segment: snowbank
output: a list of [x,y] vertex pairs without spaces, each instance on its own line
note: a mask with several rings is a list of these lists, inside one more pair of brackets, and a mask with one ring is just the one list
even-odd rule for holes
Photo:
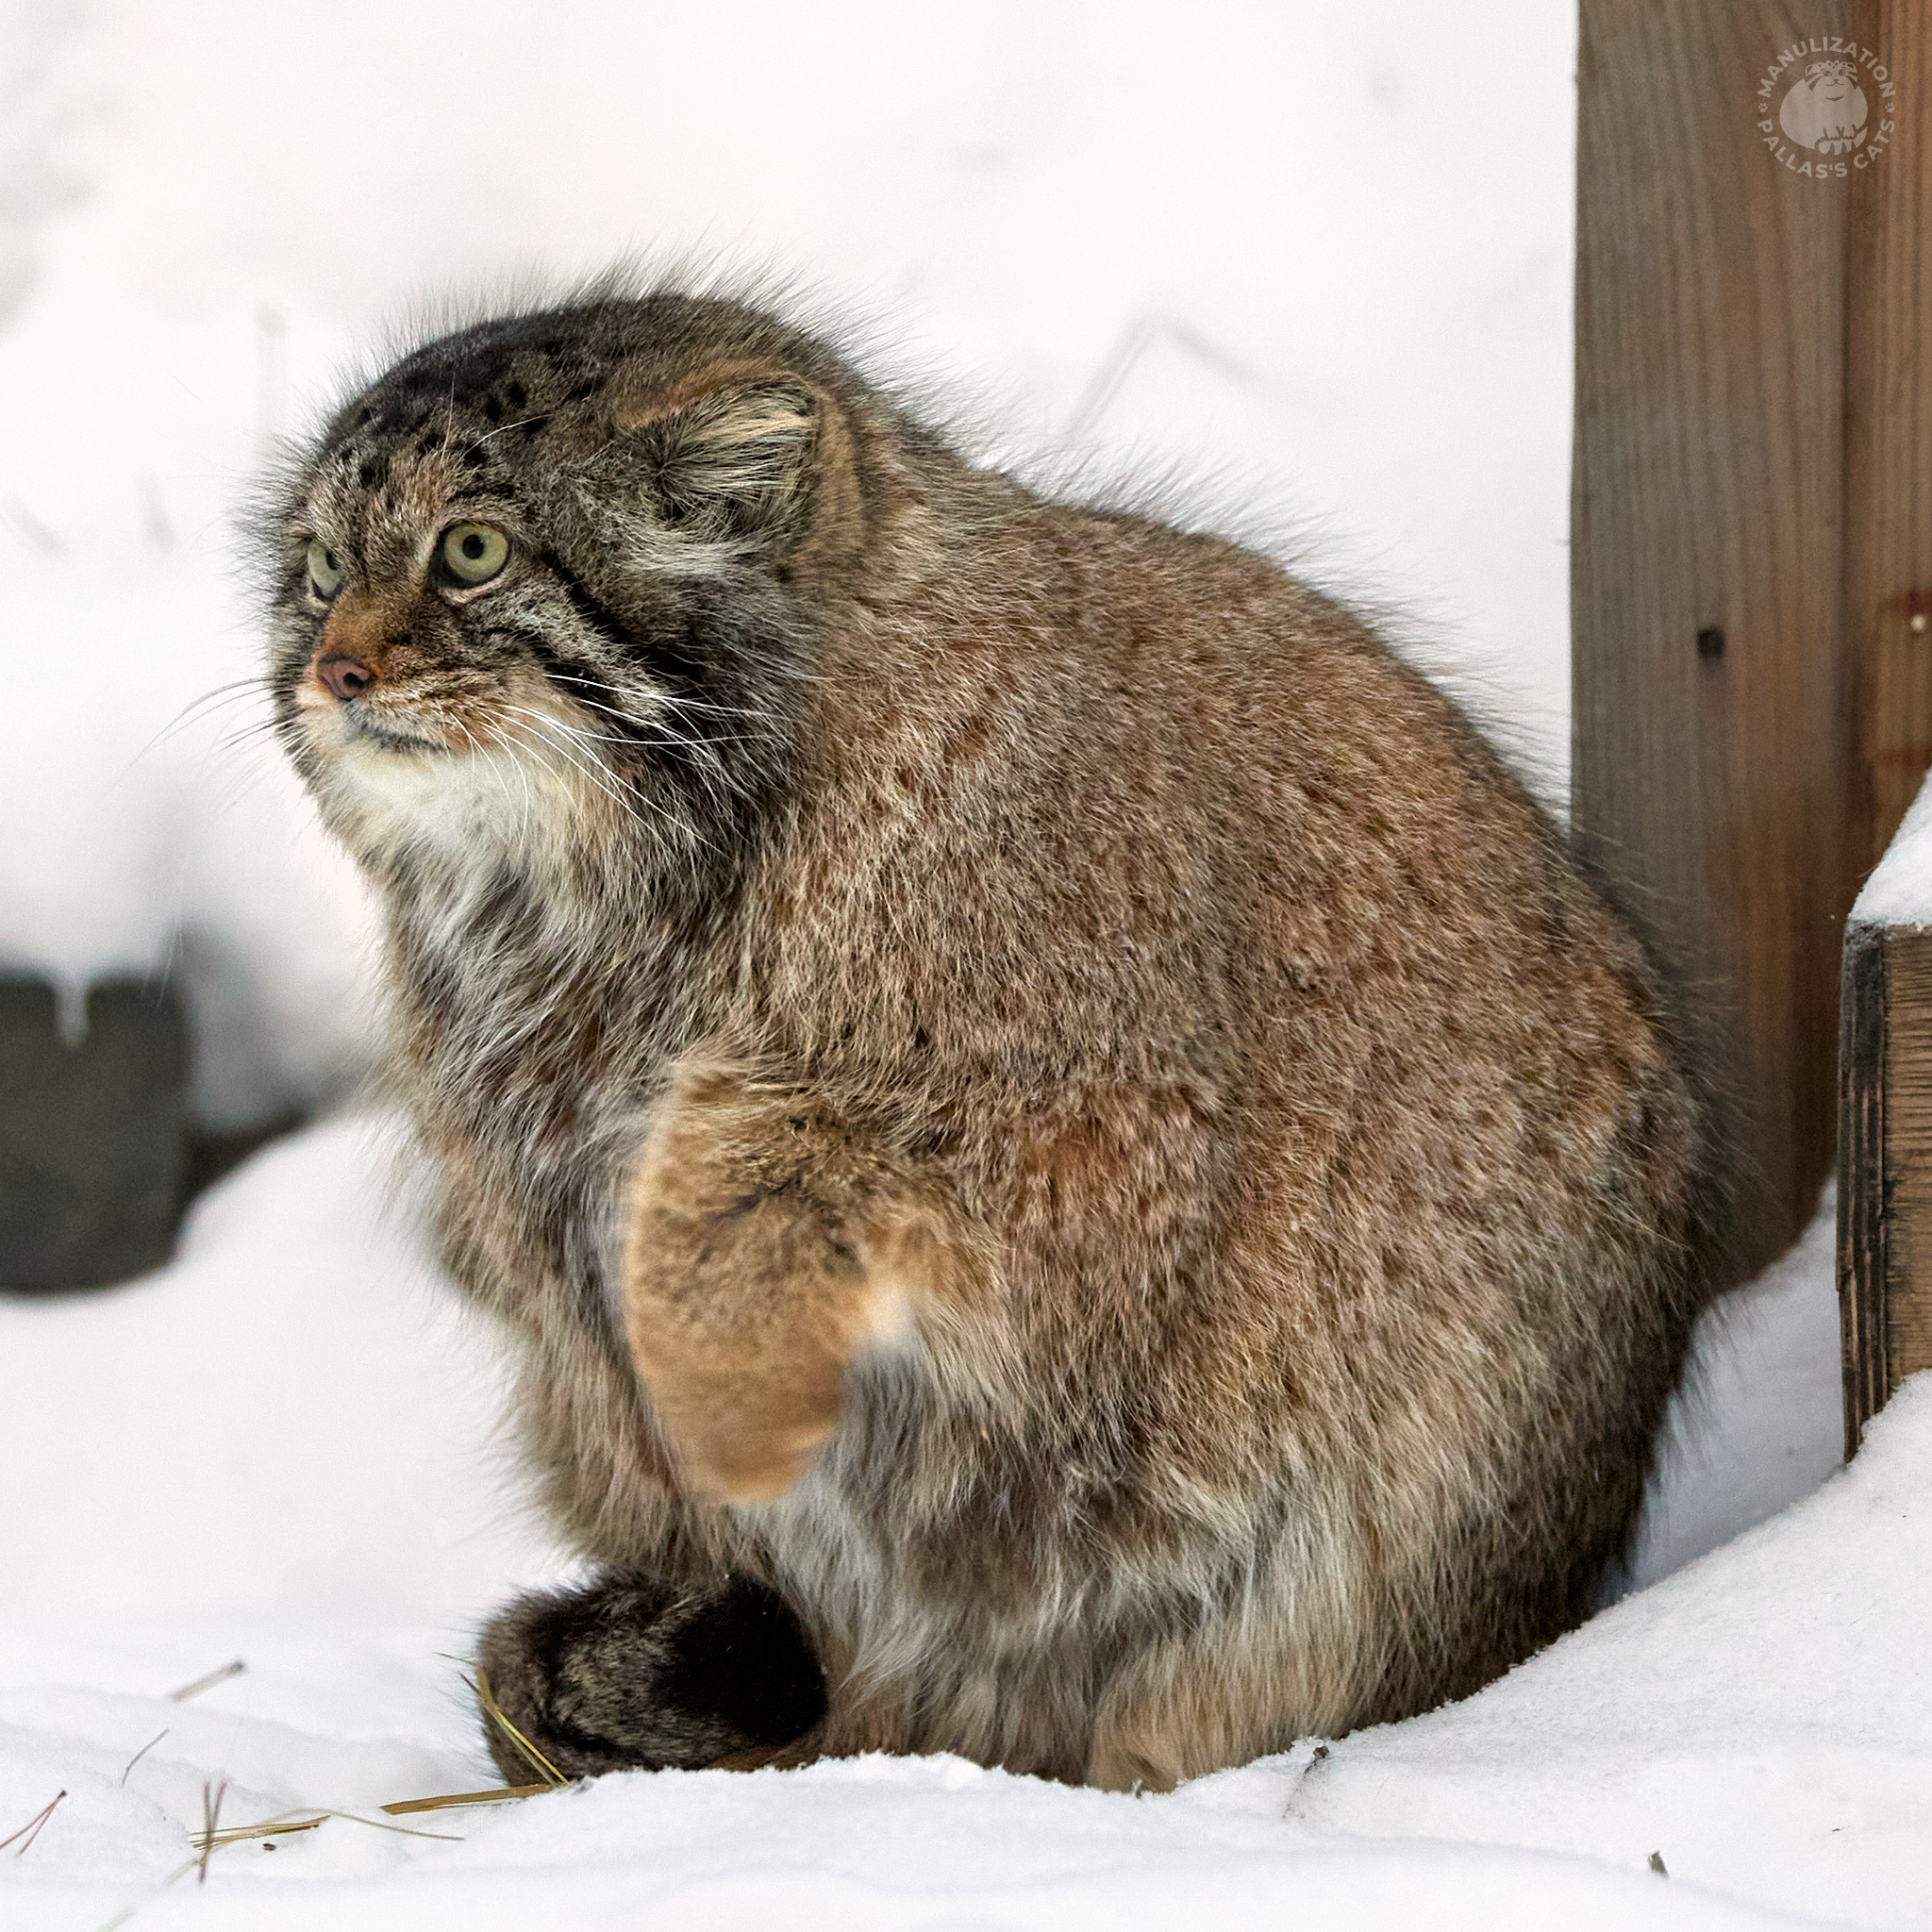
[[1791,1252],[1706,1316],[1698,1333],[1689,1374],[1668,1414],[1628,1579],[1630,1589],[1643,1589],[1809,1493],[1841,1464],[1844,1436],[1836,1268],[1836,1201],[1828,1190],[1819,1212]]
[[[1789,1515],[1604,1616],[1461,1707],[1215,1777],[1166,1798],[1133,1800],[1009,1778],[950,1760],[864,1760],[789,1774],[627,1774],[518,1806],[418,1815],[408,1822],[461,1840],[402,1838],[342,1819],[304,1836],[218,1851],[206,1891],[158,1888],[182,1864],[207,1777],[229,1778],[224,1821],[252,1823],[298,1807],[354,1808],[492,1781],[423,1630],[340,1625],[322,1635],[233,1616],[132,1631],[95,1620],[53,1630],[6,1626],[6,1675],[53,1686],[0,1692],[0,1816],[24,1823],[60,1786],[70,1792],[26,1859],[0,1866],[9,1924],[91,1927],[139,1900],[141,1924],[295,1927],[664,1926],[1157,1926],[1311,1913],[1332,1926],[1768,1926],[1801,1924],[1910,1927],[1932,1924],[1932,1858],[1923,1827],[1932,1791],[1932,1674],[1924,1667],[1918,1584],[1932,1555],[1932,1388],[1913,1384],[1874,1426],[1857,1466]],[[242,1641],[252,1670],[183,1707],[155,1692]],[[132,1755],[164,1726],[168,1734],[121,1780]]]
[[[1141,1801],[1067,1790],[946,1761],[868,1760],[789,1774],[626,1775],[515,1807],[428,1813],[403,1822],[460,1840],[408,1838],[353,1822],[215,1853],[207,1887],[177,1879],[208,1781],[227,1780],[225,1824],[324,1807],[379,1819],[381,1803],[493,1785],[458,1667],[479,1617],[512,1588],[557,1573],[496,1441],[498,1382],[488,1331],[464,1319],[386,1180],[393,1131],[375,1120],[318,1127],[263,1153],[203,1200],[174,1266],[105,1296],[0,1303],[0,1465],[29,1476],[10,1486],[0,1591],[0,1836],[68,1790],[25,1858],[0,1855],[0,1923],[88,1932],[137,1903],[137,1924],[474,1929],[527,1924],[1115,1927],[1312,1911],[1333,1925],[1607,1926],[1932,1925],[1932,1690],[1916,1581],[1932,1562],[1932,1389],[1910,1385],[1874,1426],[1856,1466],[1770,1523],[1637,1594],[1464,1705]],[[1815,1489],[1836,1452],[1829,1207],[1791,1258],[1700,1331],[1698,1383],[1651,1512],[1641,1578]],[[182,1704],[165,1694],[238,1656],[249,1668]]]
[[1932,1924],[1932,1666],[1924,1653],[1924,1579],[1932,1572],[1932,1378],[1910,1381],[1869,1430],[1857,1459],[1812,1497],[1678,1574],[1615,1607],[1466,1704],[1345,1740],[1304,1789],[1296,1811],[1317,1828],[1585,1851],[1624,1864],[1659,1849],[1671,1874],[1816,1916],[1858,1924]]
[[0,1467],[36,1473],[26,1494],[9,1484],[0,1607],[58,1614],[106,1602],[158,1611],[372,1604],[382,1608],[486,1607],[540,1545],[521,1525],[515,1478],[497,1446],[498,1374],[488,1345],[413,1239],[407,1199],[391,1199],[392,1130],[352,1117],[276,1143],[199,1200],[171,1267],[113,1291],[0,1301]]

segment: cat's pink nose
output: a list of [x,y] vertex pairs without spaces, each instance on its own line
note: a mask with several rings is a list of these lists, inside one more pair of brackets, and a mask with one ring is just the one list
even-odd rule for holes
[[328,655],[319,658],[315,666],[317,676],[339,700],[347,701],[359,695],[375,683],[375,673],[368,666],[354,658],[338,655]]

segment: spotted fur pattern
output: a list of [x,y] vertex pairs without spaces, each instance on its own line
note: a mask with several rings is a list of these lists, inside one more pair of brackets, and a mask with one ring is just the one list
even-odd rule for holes
[[[331,421],[265,524],[278,725],[321,809],[382,895],[396,1078],[436,1179],[449,1265],[514,1341],[523,1428],[556,1523],[608,1581],[565,1605],[512,1607],[486,1641],[506,1708],[573,1764],[796,1761],[873,1748],[939,1752],[1102,1787],[1156,1786],[1464,1693],[1575,1623],[1625,1538],[1708,1270],[1715,1157],[1646,957],[1524,791],[1452,705],[1346,611],[1232,543],[1042,497],[967,461],[816,339],[733,301],[613,289],[438,339],[403,358]],[[662,1614],[758,1588],[791,1607],[824,1673],[824,1711],[789,1740],[682,1701]],[[504,531],[510,562],[481,587],[452,579],[438,546],[461,520]],[[745,1682],[783,1682],[785,1650],[744,1639]],[[303,560],[319,541],[342,573],[325,602]],[[359,664],[368,687],[341,696],[318,667]]]

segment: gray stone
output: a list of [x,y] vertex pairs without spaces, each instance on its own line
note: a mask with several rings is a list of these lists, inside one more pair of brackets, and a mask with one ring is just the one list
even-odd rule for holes
[[0,1290],[80,1289],[124,1280],[168,1259],[183,1200],[189,1148],[187,1034],[181,1005],[172,991],[135,980],[107,980],[89,991],[86,1039],[71,1045],[59,1034],[55,990],[42,979],[0,977]]

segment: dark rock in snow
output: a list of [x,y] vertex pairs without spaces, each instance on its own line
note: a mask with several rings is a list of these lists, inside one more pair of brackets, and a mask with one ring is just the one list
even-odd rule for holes
[[87,995],[87,1036],[72,1045],[60,1036],[56,990],[42,978],[0,977],[0,1290],[79,1289],[126,1279],[167,1260],[181,1208],[189,1153],[187,1032],[181,1004],[172,991],[128,978],[99,983]]

